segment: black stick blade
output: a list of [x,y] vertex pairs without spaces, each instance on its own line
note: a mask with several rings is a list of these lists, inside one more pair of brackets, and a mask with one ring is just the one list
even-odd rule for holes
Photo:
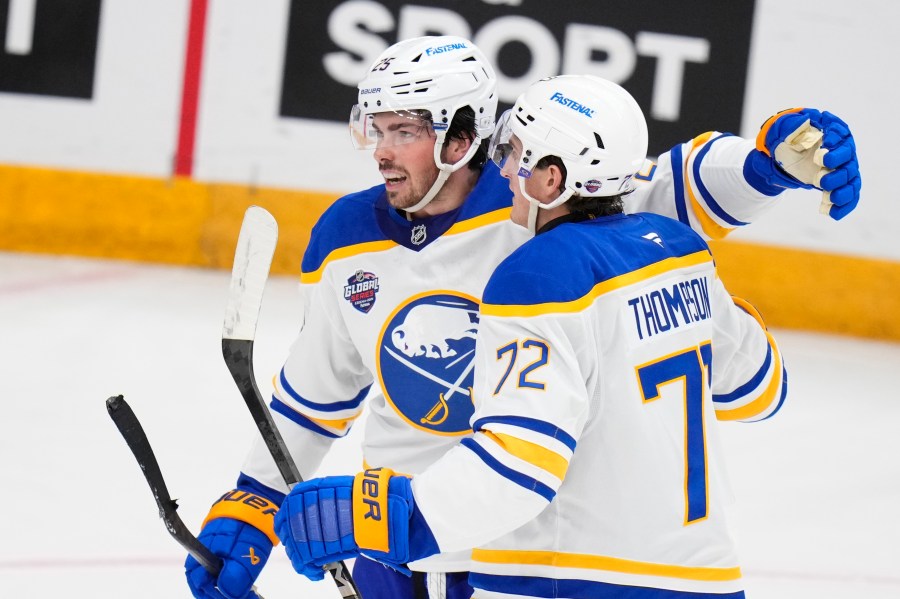
[[214,554],[191,533],[177,514],[177,503],[171,499],[159,466],[147,437],[138,419],[122,395],[109,397],[106,402],[107,411],[132,452],[142,470],[158,506],[159,513],[172,537],[185,549],[208,571],[217,577],[222,565],[221,559]]

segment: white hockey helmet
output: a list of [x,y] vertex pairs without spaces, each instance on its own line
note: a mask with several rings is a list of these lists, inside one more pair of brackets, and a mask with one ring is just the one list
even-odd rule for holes
[[[361,149],[375,148],[384,141],[378,131],[372,126],[375,113],[393,112],[414,118],[424,110],[430,113],[436,138],[434,159],[440,173],[432,188],[420,202],[406,211],[414,212],[424,207],[440,189],[448,176],[468,163],[483,140],[489,139],[494,130],[497,104],[496,77],[494,70],[480,50],[469,40],[455,36],[427,36],[401,41],[391,46],[378,57],[363,80],[359,83],[358,103],[352,108],[350,120],[351,135],[354,146]],[[467,155],[455,164],[444,164],[441,158],[441,151],[449,125],[458,111],[468,105],[475,113],[475,137]]]
[[[644,115],[634,98],[622,87],[610,81],[591,75],[562,75],[541,80],[530,86],[517,100],[514,106],[501,116],[490,146],[491,157],[501,168],[511,153],[510,138],[514,134],[522,144],[517,171],[522,192],[532,205],[529,215],[529,228],[533,233],[538,207],[549,209],[560,205],[576,194],[581,197],[609,197],[632,191],[633,177],[640,169],[646,156],[648,141],[648,131]],[[544,156],[558,156],[566,168],[565,190],[552,203],[542,204],[527,194],[524,183]]]

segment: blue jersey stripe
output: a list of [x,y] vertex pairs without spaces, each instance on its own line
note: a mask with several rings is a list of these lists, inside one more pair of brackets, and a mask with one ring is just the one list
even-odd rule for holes
[[742,398],[758,387],[769,371],[772,360],[772,348],[770,344],[767,347],[767,353],[763,364],[757,373],[748,381],[731,392],[724,394],[713,394],[713,401],[718,404],[729,403]]
[[778,404],[774,410],[770,414],[766,416],[763,420],[770,418],[776,414],[781,408],[786,398],[787,393],[788,389],[788,375],[785,367],[783,367],[782,374],[782,392]]
[[470,585],[477,589],[482,589],[486,591],[546,598],[565,597],[571,599],[600,599],[607,598],[630,599],[744,599],[746,594],[742,591],[730,593],[713,593],[689,592],[624,585],[577,579],[558,579],[539,577],[491,575],[471,571],[469,578]]
[[341,436],[331,432],[318,425],[318,424],[292,409],[275,397],[273,396],[270,406],[272,410],[286,417],[294,423],[300,426],[318,434],[333,439],[340,438]]
[[683,176],[683,169],[682,146],[677,144],[670,152],[670,159],[672,167],[673,183],[675,198],[676,212],[679,221],[690,226],[690,222],[687,211],[685,196],[685,190]]
[[708,141],[698,154],[693,165],[693,170],[694,180],[701,196],[708,207],[721,219],[733,226],[743,226],[749,224],[733,217],[729,214],[719,205],[703,183],[700,174],[700,170],[702,161],[714,143],[722,138],[730,136],[730,134],[724,134]]
[[476,432],[484,428],[484,424],[491,423],[505,424],[526,429],[546,435],[559,441],[566,445],[570,450],[574,452],[576,445],[576,440],[570,435],[558,427],[545,421],[519,416],[503,415],[485,417],[478,420],[473,424],[473,430]]
[[370,384],[364,388],[353,398],[349,400],[323,404],[313,402],[303,397],[290,386],[285,376],[283,368],[280,374],[280,381],[283,388],[295,401],[304,406],[317,411],[326,412],[335,412],[357,408],[365,398],[371,386]]
[[476,441],[471,438],[467,438],[461,441],[461,445],[465,446],[476,454],[486,465],[505,478],[528,490],[536,493],[542,496],[549,502],[555,497],[556,492],[548,486],[503,464],[495,458]]

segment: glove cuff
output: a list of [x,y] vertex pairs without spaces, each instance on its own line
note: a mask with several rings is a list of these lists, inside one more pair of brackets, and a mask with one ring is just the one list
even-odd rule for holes
[[355,541],[361,549],[366,549],[390,553],[390,525],[388,500],[390,479],[395,475],[393,470],[386,468],[375,468],[366,470],[356,475],[353,485],[353,521]]
[[202,526],[217,518],[229,518],[243,522],[250,525],[259,530],[267,536],[274,546],[278,545],[279,539],[274,530],[274,517],[279,509],[278,505],[261,496],[242,490],[236,489],[226,493],[213,505]]
[[362,554],[401,571],[407,571],[405,563],[439,553],[439,547],[424,517],[418,509],[413,496],[410,478],[402,474],[398,475],[388,468],[366,469],[355,477],[353,495],[354,539]]
[[812,186],[802,183],[781,169],[769,155],[753,149],[746,157],[743,169],[743,174],[746,181],[758,192],[768,196],[775,196],[787,189],[801,188],[812,189]]
[[772,157],[772,155],[767,144],[767,139],[766,139],[771,128],[778,119],[787,114],[796,113],[805,109],[801,107],[784,109],[769,117],[762,125],[756,139],[756,149],[761,152],[770,157]]

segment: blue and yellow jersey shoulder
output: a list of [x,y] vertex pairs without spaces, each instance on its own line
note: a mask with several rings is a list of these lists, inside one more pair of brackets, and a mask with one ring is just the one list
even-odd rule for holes
[[501,177],[498,168],[490,162],[482,171],[475,186],[460,208],[443,214],[411,221],[391,207],[387,200],[384,184],[341,197],[326,210],[312,229],[310,241],[302,261],[303,280],[313,282],[327,262],[335,259],[402,246],[414,251],[420,251],[444,235],[467,231],[486,224],[508,220],[511,203],[511,195],[506,180]]
[[583,223],[566,223],[539,235],[518,249],[499,265],[485,289],[482,310],[486,314],[525,316],[542,313],[577,311],[607,291],[630,284],[678,267],[713,261],[706,242],[689,228],[672,219],[651,214],[605,216]]
[[384,185],[379,185],[368,189],[343,196],[334,202],[321,216],[312,229],[309,243],[303,257],[301,268],[303,273],[309,273],[318,270],[329,255],[340,248],[385,240],[385,236],[378,227],[374,217],[374,206],[379,197],[384,195]]

